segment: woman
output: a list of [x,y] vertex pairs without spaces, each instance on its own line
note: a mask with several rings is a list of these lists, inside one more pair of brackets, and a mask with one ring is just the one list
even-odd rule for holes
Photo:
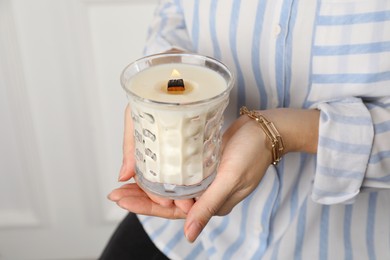
[[[138,213],[143,227],[153,242],[168,258],[176,259],[390,259],[390,102],[390,1],[382,0],[363,1],[351,0],[339,1],[329,0],[309,1],[225,0],[199,1],[161,0],[151,27],[146,47],[146,55],[175,49],[212,56],[228,65],[237,77],[237,87],[233,90],[225,118],[228,126],[223,138],[224,148],[216,179],[199,199],[176,201],[159,198],[145,193],[135,184],[128,184],[110,193],[109,198],[131,212]],[[237,111],[243,106],[256,110],[274,124],[284,141],[283,158],[274,166],[270,141],[256,122],[245,113],[240,116]],[[134,163],[132,151],[131,120],[127,108],[123,163],[119,180],[126,181],[134,176]]]

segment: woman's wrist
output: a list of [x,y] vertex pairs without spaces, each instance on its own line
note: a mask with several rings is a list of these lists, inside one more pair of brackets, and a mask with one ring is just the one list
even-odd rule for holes
[[[264,116],[269,121],[274,125],[277,132],[283,140],[283,147],[281,156],[290,152],[297,152],[316,153],[317,151],[318,140],[319,118],[319,110],[309,109],[278,108],[276,109],[262,110],[257,112]],[[247,122],[250,122],[260,130],[256,132],[264,135],[264,139],[267,144],[266,146],[272,156],[273,151],[272,148],[272,142],[261,127],[257,124],[253,124],[255,121],[251,119],[246,115],[241,115],[248,118]]]
[[278,108],[280,109],[274,109],[261,111],[275,126],[278,130],[284,141],[285,148],[283,153],[294,152],[316,153],[318,144],[319,121],[320,111],[312,109]]
[[250,111],[247,107],[243,106],[240,110],[240,115],[245,115],[254,120],[257,124],[263,131],[271,148],[272,160],[272,164],[277,165],[281,159],[281,158],[284,153],[284,144],[283,139],[279,132],[273,123],[267,119],[264,115],[259,112],[254,110]]

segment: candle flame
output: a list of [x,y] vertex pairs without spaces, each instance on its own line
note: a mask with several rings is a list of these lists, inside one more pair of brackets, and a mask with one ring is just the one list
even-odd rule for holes
[[181,76],[179,75],[181,75],[179,71],[175,69],[173,69],[171,74],[171,78],[177,78]]
[[169,80],[167,85],[167,89],[169,93],[174,93],[181,92],[185,91],[185,88],[184,81],[180,76],[179,70],[173,69],[171,74],[171,78]]

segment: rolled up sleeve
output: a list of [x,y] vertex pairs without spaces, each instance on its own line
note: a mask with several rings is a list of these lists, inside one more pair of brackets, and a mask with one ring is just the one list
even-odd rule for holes
[[371,115],[363,101],[358,98],[349,98],[341,101],[322,103],[318,105],[318,109],[321,111],[317,160],[317,164],[312,195],[312,199],[317,202],[323,204],[347,203],[353,201],[353,198],[360,192],[367,170],[367,166],[370,159],[374,136],[374,130]]

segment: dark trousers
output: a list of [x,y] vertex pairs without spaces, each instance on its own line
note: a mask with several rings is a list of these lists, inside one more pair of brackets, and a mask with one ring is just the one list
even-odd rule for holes
[[119,225],[113,234],[101,255],[99,259],[102,260],[129,260],[133,259],[142,260],[169,260],[154,244],[146,233],[138,219],[136,215],[130,212]]

